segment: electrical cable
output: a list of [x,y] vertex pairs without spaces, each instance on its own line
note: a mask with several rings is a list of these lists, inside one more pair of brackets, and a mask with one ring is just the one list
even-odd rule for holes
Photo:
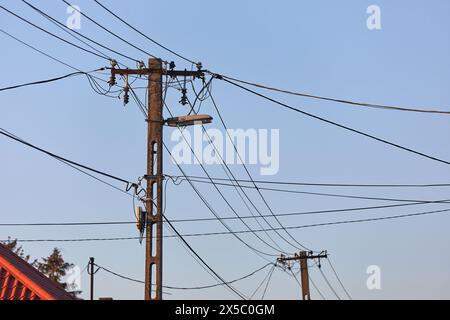
[[201,261],[203,265],[209,269],[216,277],[216,278],[220,280],[221,283],[227,287],[238,296],[242,299],[246,301],[246,298],[221,277],[209,264],[207,264],[205,260],[199,256],[199,255],[184,238],[167,218],[167,217],[164,216],[171,229],[175,232],[179,239],[183,240],[182,241],[191,252]]
[[[73,70],[75,70],[79,72],[86,73],[86,72],[67,63],[57,58],[56,58],[49,54],[27,43],[13,35],[2,29],[0,29],[0,32],[6,35],[14,40],[43,55],[50,59],[63,65]],[[89,75],[88,77],[89,79],[89,76],[97,80],[107,83],[107,81],[101,78],[95,76]]]
[[90,38],[77,31],[74,29],[70,28],[65,24],[60,22],[43,11],[36,7],[31,4],[25,0],[21,1],[43,16],[63,30],[70,35],[74,37],[79,41],[88,46],[93,50],[97,52],[105,58],[105,59],[112,60],[112,58],[95,48],[91,46],[84,41],[80,39],[73,34],[74,33],[83,38],[95,44],[120,56],[130,60],[134,62],[140,62],[140,61],[131,57],[130,56],[117,51]]
[[[207,86],[207,90],[214,107],[225,130],[228,138],[232,144],[236,153],[238,156],[248,176],[252,182],[259,195],[268,209],[277,222],[282,228],[283,231],[296,243],[301,247],[309,251],[312,251],[294,238],[288,231],[283,229],[283,225],[279,219],[275,216],[272,209],[254,181],[252,176],[249,171],[230,135],[228,129],[222,116],[209,88]],[[295,248],[296,246],[294,245],[277,232],[278,235],[286,242]],[[270,228],[272,226],[269,224]]]
[[97,4],[101,7],[120,21],[148,40],[167,51],[184,60],[192,64],[197,65],[199,64],[190,59],[189,59],[178,53],[172,50],[158,42],[148,36],[133,26],[125,20],[120,17],[110,9],[98,1],[94,0]]
[[[31,148],[41,152],[80,172],[114,189],[130,196],[134,197],[136,196],[128,192],[135,184],[126,180],[101,171],[96,169],[91,168],[71,160],[67,159],[48,151],[38,147],[24,140],[2,128],[0,128],[0,134],[5,136],[15,141],[25,145]],[[88,171],[95,173],[126,184],[126,190],[121,189],[114,185],[86,171]]]
[[397,106],[393,106],[376,104],[361,102],[349,101],[351,100],[338,99],[308,94],[299,92],[295,92],[287,90],[271,87],[264,85],[241,80],[223,75],[220,75],[224,78],[227,79],[244,84],[256,87],[267,90],[298,96],[326,101],[337,102],[337,103],[346,104],[357,106],[388,110],[403,111],[411,112],[426,113],[441,114],[450,115],[450,111],[435,110],[415,108],[406,108]]
[[[329,187],[360,187],[367,188],[365,187],[384,188],[404,188],[437,187],[450,187],[450,183],[433,183],[425,184],[366,184],[332,183],[316,183],[304,182],[282,181],[260,180],[254,180],[255,183],[260,184],[290,185],[299,186],[306,186]],[[212,177],[213,180],[222,181],[230,181],[230,179],[214,177]],[[198,179],[208,179],[207,177],[201,176],[188,176],[189,178]],[[239,182],[248,183],[252,182],[251,180],[235,179]]]
[[129,185],[133,183],[118,177],[90,167],[68,159],[58,155],[36,146],[7,132],[4,128],[0,128],[0,134],[27,146],[40,152],[48,155],[52,157],[63,161],[95,173],[126,184]]
[[60,40],[61,41],[85,52],[93,55],[103,59],[110,60],[108,59],[107,59],[103,56],[95,52],[75,44],[53,33],[48,31],[41,27],[35,24],[20,16],[4,7],[0,5],[0,9],[1,9],[32,26],[37,29],[38,29],[55,38]]
[[[202,124],[202,129],[208,140],[209,145],[213,147],[215,151],[214,153],[226,175],[231,179],[231,177],[235,178],[235,176],[217,149],[211,138]],[[278,251],[282,253],[286,253],[273,239],[267,231],[266,235],[272,242],[276,247],[276,248],[268,243],[257,234],[254,235],[261,241],[273,250]],[[239,189],[233,184],[235,190],[252,216],[254,216],[260,228],[264,228],[260,222],[256,217],[239,191]],[[263,218],[261,213],[246,193],[243,188],[240,188],[241,191],[258,213],[260,217],[262,217],[270,227],[272,227],[264,217]],[[229,205],[230,208],[235,214],[238,218],[240,216],[234,209],[234,208]],[[191,110],[195,109],[188,98],[187,101],[191,107]],[[252,229],[247,225],[244,220],[240,221],[250,230]],[[174,116],[166,104],[166,108],[172,117]],[[187,144],[189,144],[187,140],[188,139],[184,139]],[[195,157],[194,152],[191,147],[191,150]],[[229,202],[225,199],[224,199],[227,203]],[[215,183],[211,181],[209,182]],[[182,134],[181,130],[179,129]]]
[[327,285],[339,301],[340,299],[341,301],[341,299],[334,288],[333,288],[331,284],[320,267],[319,266],[319,271],[321,274]]
[[270,276],[273,271],[273,270],[276,266],[276,264],[273,264],[273,266],[266,275],[254,291],[251,295],[250,294],[249,300],[252,300],[255,295],[266,281],[269,276]]
[[[0,223],[0,227],[21,227],[28,226],[32,227],[39,226],[87,226],[94,225],[92,226],[105,225],[122,225],[135,224],[135,221],[112,221],[102,222],[52,222],[42,223],[38,222],[34,223]],[[439,203],[446,203],[448,202],[436,201],[437,202],[423,203],[411,203],[405,204],[370,207],[351,208],[345,209],[339,209],[316,211],[311,211],[287,213],[281,213],[275,214],[280,217],[287,216],[307,215],[329,213],[336,213],[353,211],[357,211],[388,208],[417,205]],[[173,219],[171,223],[196,222],[216,221],[218,218],[183,218],[181,219]],[[237,220],[237,217],[221,217],[222,220]],[[242,219],[254,219],[254,216],[241,216]],[[266,217],[270,217],[268,214]]]
[[224,79],[222,80],[233,85],[243,90],[248,92],[279,105],[290,110],[294,111],[321,121],[338,127],[346,130],[366,137],[371,139],[391,146],[423,157],[432,160],[449,165],[450,165],[450,162],[418,151],[389,141],[364,132],[338,123],[299,109],[262,94],[229,80]]
[[268,287],[274,271],[275,270],[275,266],[274,269],[273,267],[266,283],[265,290],[264,288],[263,294],[261,300],[264,300]]
[[153,58],[161,60],[161,59],[148,52],[137,46],[120,36],[116,34],[93,19],[80,10],[75,6],[74,6],[65,0],[60,0],[63,2],[67,5],[72,8],[84,17],[105,31],[110,34],[119,39],[125,43],[145,54]]
[[[270,257],[277,256],[275,255],[269,254],[259,250],[250,245],[237,235],[233,231],[223,220],[220,216],[212,207],[207,201],[197,188],[196,188],[194,184],[188,180],[189,183],[192,188],[197,195],[205,205],[208,209],[217,219],[228,231],[229,233],[233,234],[236,239],[247,247],[255,253],[267,261],[268,260],[263,257],[264,255],[268,256],[272,256]],[[185,173],[181,166],[176,162],[168,148],[164,142],[163,145],[166,150],[172,158],[179,169],[182,173],[184,175],[186,174]],[[253,232],[251,231],[249,230],[249,232]],[[220,189],[219,192],[220,194]]]
[[352,300],[352,298],[345,286],[343,284],[335,269],[332,264],[329,257],[327,257],[327,260],[334,274],[342,288],[349,299]]
[[[342,198],[357,199],[379,201],[402,202],[407,202],[420,203],[427,202],[426,200],[408,199],[391,198],[375,197],[360,196],[343,194],[325,193],[313,192],[293,190],[276,188],[257,187],[261,190],[278,192],[299,194],[319,196],[334,197]],[[199,180],[191,178],[191,181],[201,183],[211,184],[210,180]],[[237,186],[232,183],[225,183],[215,182],[215,184],[225,186]],[[255,186],[237,185],[242,188],[246,188],[255,189]]]
[[[328,226],[346,224],[351,224],[367,222],[371,222],[389,220],[411,217],[415,217],[450,212],[450,209],[442,209],[444,210],[439,210],[416,213],[373,218],[360,219],[356,220],[349,220],[329,222],[285,227],[288,229],[300,229],[316,227]],[[18,242],[81,242],[104,241],[133,240],[141,239],[138,237],[114,237],[112,238],[87,238],[65,239],[17,239]],[[210,232],[196,233],[182,234],[183,237],[200,237],[207,236],[230,235],[236,236],[238,234],[245,234],[251,232],[264,232],[264,230],[254,230],[250,231],[246,230],[237,230],[239,231],[217,232]],[[174,236],[164,236],[164,238],[174,238]],[[0,240],[4,242],[8,240]],[[265,230],[271,230],[270,228]]]
[[326,300],[325,296],[322,293],[319,289],[318,287],[313,280],[310,274],[308,274],[309,281],[313,286],[313,287],[321,297],[324,300]]
[[104,68],[101,68],[96,70],[88,72],[81,72],[79,71],[71,73],[58,77],[43,80],[26,83],[2,88],[0,88],[0,91],[4,91],[9,90],[16,89],[29,86],[43,84],[49,83],[57,81],[71,77],[78,75],[86,75],[90,73],[95,72],[100,70],[104,70]]

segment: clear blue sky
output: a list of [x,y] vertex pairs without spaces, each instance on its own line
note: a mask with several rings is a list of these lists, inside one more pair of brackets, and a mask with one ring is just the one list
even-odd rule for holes
[[[171,48],[202,62],[206,68],[248,80],[321,95],[395,105],[450,109],[450,38],[449,1],[417,1],[350,0],[346,1],[150,1],[104,1],[131,23]],[[318,182],[373,183],[449,183],[450,166],[418,157],[289,111],[217,81],[213,84],[215,98],[230,128],[280,128],[280,172],[270,179]],[[144,174],[146,157],[146,127],[139,110],[131,102],[125,109],[120,101],[94,94],[83,76],[48,84],[1,93],[0,126],[34,143],[72,159],[132,180]],[[293,230],[296,239],[315,249],[327,249],[342,280],[354,298],[369,299],[409,298],[450,298],[449,215],[442,214],[404,220]],[[133,219],[131,199],[82,175],[52,159],[0,137],[0,222],[108,221]],[[450,161],[448,116],[373,110],[271,94],[302,109]],[[65,258],[83,268],[91,255],[101,265],[138,279],[144,279],[144,247],[136,241],[83,243],[25,243],[24,249],[35,258],[47,255],[55,245],[61,248]],[[2,53],[0,87],[62,75],[72,71],[0,34]],[[230,236],[189,239],[193,247],[228,281],[266,264]],[[0,11],[0,27],[45,51],[84,70],[105,66],[105,61],[67,46]],[[215,283],[174,238],[164,243],[164,281],[166,285],[187,286]],[[134,225],[95,227],[0,228],[0,239],[11,237],[27,239],[137,236]],[[376,201],[348,200],[266,192],[266,196],[275,212],[286,212],[380,205]],[[212,217],[187,184],[176,186],[168,186],[166,215],[171,218]],[[82,10],[127,39],[168,60],[174,59],[180,68],[191,67],[148,42],[103,11],[92,0],[76,0]],[[305,191],[323,191],[362,195],[435,200],[448,198],[448,189],[340,189],[300,188]],[[441,204],[367,212],[306,217],[282,218],[285,225],[293,225],[444,209],[449,207]],[[141,299],[144,287],[100,272],[96,276],[97,296],[111,296],[117,299]],[[267,298],[296,299],[301,295],[298,285],[284,273],[276,271],[269,286]],[[145,61],[148,57],[105,33],[83,18],[80,32]],[[65,34],[19,1],[5,0],[1,4],[60,35]],[[224,287],[196,292],[174,291],[167,298],[191,299],[234,298]],[[67,18],[66,7],[61,1],[31,1],[62,22]],[[372,4],[380,5],[382,15],[382,30],[371,31],[366,28],[366,8]],[[382,290],[371,291],[366,288],[366,268],[370,265],[381,266]],[[223,231],[219,223],[178,224],[180,232]],[[199,186],[214,207],[226,217],[232,214],[209,186]],[[266,274],[260,274],[236,286],[247,294],[251,293]],[[311,269],[311,275],[327,298],[334,298],[316,269]],[[224,188],[225,193],[242,214],[248,214],[236,195]],[[181,115],[186,110],[176,102],[180,96],[171,92],[171,108]],[[179,174],[166,155],[165,173]],[[212,175],[224,175],[219,166],[207,166]],[[88,293],[88,278],[85,271],[82,284],[85,299]],[[323,269],[339,291],[338,285],[326,263]],[[200,167],[185,166],[189,174],[201,174]],[[230,166],[238,177],[247,178],[239,166]],[[267,213],[256,193],[251,195],[263,212]],[[249,166],[255,178],[260,178],[258,166]],[[202,112],[214,114],[211,104],[206,103]],[[261,247],[253,237],[245,236],[252,243]],[[221,128],[217,121],[209,127]]]

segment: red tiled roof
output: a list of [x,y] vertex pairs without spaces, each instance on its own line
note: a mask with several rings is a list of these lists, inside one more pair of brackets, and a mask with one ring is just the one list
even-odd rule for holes
[[18,256],[9,249],[0,243],[0,300],[74,300],[74,297],[44,275],[24,260]]

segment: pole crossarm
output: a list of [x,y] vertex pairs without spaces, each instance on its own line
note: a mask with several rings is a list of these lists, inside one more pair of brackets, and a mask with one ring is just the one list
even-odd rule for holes
[[121,69],[111,68],[111,73],[114,75],[150,75],[154,73],[158,73],[172,77],[186,77],[203,78],[205,73],[201,70],[197,71],[181,70],[167,70],[163,68],[153,68],[131,69]]
[[284,264],[287,262],[292,261],[299,261],[303,259],[307,259],[305,260],[312,259],[316,259],[327,258],[328,256],[327,252],[325,250],[324,253],[322,253],[315,255],[311,252],[310,252],[305,256],[301,256],[297,254],[296,253],[293,257],[289,257],[282,255],[278,258],[277,257],[277,262]]
[[287,265],[288,269],[291,269],[292,265],[289,263],[297,261],[300,263],[300,275],[302,295],[302,300],[309,300],[311,299],[310,295],[309,280],[308,266],[307,261],[313,259],[319,259],[319,269],[320,267],[320,259],[328,257],[327,251],[323,251],[319,254],[315,254],[312,252],[300,251],[298,255],[297,252],[295,255],[290,257],[282,255],[278,258],[277,257],[277,262],[285,267]]

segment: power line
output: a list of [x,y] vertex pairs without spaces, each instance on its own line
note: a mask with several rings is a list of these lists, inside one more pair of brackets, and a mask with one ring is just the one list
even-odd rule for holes
[[270,274],[266,283],[265,290],[264,288],[263,294],[261,300],[264,300],[268,287],[274,271],[275,270],[275,266],[273,269],[272,267]]
[[108,33],[119,39],[125,43],[136,49],[149,56],[157,59],[161,59],[135,45],[122,37],[113,32],[84,13],[74,6],[65,0],[60,0],[63,2],[67,5],[71,7],[76,11],[82,15],[84,17],[99,27]]
[[[208,202],[206,199],[194,185],[188,180],[189,184],[197,195],[205,205],[208,209],[225,228],[231,233],[233,233],[232,229],[223,221],[220,216]],[[264,256],[270,256],[272,257],[277,256],[259,250],[254,247],[250,245],[237,235],[234,235],[236,239],[247,247],[259,256],[265,260],[268,261]],[[241,220],[251,233],[251,228],[240,218],[238,213],[234,209],[231,205],[226,199],[220,190],[219,190],[216,185],[216,189],[227,204],[232,210],[236,217]],[[186,174],[183,169],[175,160],[169,149],[165,143],[163,143],[163,146],[174,161],[180,171],[183,175],[187,175]],[[165,106],[169,113],[172,113],[165,102],[165,95],[162,101],[163,105]],[[204,167],[199,161],[202,168],[206,175],[208,175],[208,173]],[[182,133],[184,139],[186,139],[181,129],[177,126],[178,130]],[[190,147],[191,152],[196,156],[191,146]],[[254,234],[258,239],[259,235]],[[138,100],[140,98],[136,97]]]
[[[263,217],[261,213],[242,187],[235,181],[236,184],[233,183],[234,188],[243,202],[246,207],[249,211],[251,215],[255,217],[255,219],[260,227],[263,228],[262,224],[260,222],[253,213],[253,212],[239,191],[240,190],[253,207],[264,220],[268,225],[268,226],[272,228],[272,225]],[[209,145],[213,147],[215,151],[215,155],[220,162],[220,164],[226,174],[230,178],[235,178],[235,176],[217,149],[211,138],[202,124],[202,129],[205,135],[207,136]],[[274,247],[268,243],[257,234],[255,234],[256,237],[272,249],[280,252],[285,253],[281,247],[275,242],[267,231],[266,235],[274,244],[277,248]],[[237,217],[241,217],[231,206],[229,206],[233,211]],[[189,99],[187,99],[192,111],[194,108]],[[251,228],[246,224],[244,220],[241,220],[248,229]],[[167,105],[166,107],[171,115],[173,116]],[[209,182],[215,184],[211,179]],[[191,147],[192,154],[194,152]],[[185,138],[185,142],[188,143],[186,139]],[[178,128],[182,134],[182,131]],[[210,83],[212,79],[208,82]],[[179,85],[181,85],[178,80]],[[207,171],[204,169],[205,173]]]
[[297,112],[321,121],[341,128],[346,130],[369,138],[383,143],[405,151],[418,155],[425,158],[449,165],[450,165],[450,162],[415,150],[389,141],[375,136],[341,124],[304,111],[289,105],[245,87],[239,84],[224,78],[219,75],[215,75],[224,81],[255,95],[279,105],[290,110]]
[[418,108],[407,108],[396,106],[385,105],[368,103],[362,102],[358,102],[347,100],[320,96],[297,92],[272,87],[260,84],[237,79],[228,76],[222,75],[223,78],[235,81],[244,84],[268,90],[287,94],[309,98],[316,99],[324,101],[328,101],[351,105],[358,106],[373,108],[391,110],[412,112],[441,114],[450,115],[450,111],[434,110],[430,110]]
[[319,289],[318,287],[313,280],[310,274],[308,274],[309,280],[310,282],[313,286],[315,290],[316,290],[323,300],[326,300],[325,297]]
[[101,7],[120,21],[148,40],[167,51],[184,60],[194,65],[199,65],[199,63],[187,58],[184,56],[174,51],[163,45],[159,42],[146,35],[146,34],[141,31],[133,26],[125,20],[123,19],[119,16],[112,10],[108,8],[100,2],[96,0],[93,0]]
[[91,46],[84,41],[73,34],[74,33],[83,38],[95,44],[120,56],[130,60],[134,62],[139,62],[139,60],[133,58],[128,55],[122,53],[117,51],[90,38],[71,28],[67,27],[67,25],[60,22],[43,11],[24,0],[21,1],[43,16],[60,28],[73,37],[84,44],[88,46],[93,50],[97,52],[102,55],[106,59],[112,60],[112,58],[102,52]]
[[[198,290],[211,288],[225,285],[222,283],[217,283],[217,284],[192,287],[181,287],[165,286],[166,288],[176,290]],[[250,273],[233,280],[226,283],[230,284],[233,284],[251,277],[256,274],[265,269],[269,266],[273,264],[269,263],[255,270]]]
[[[242,219],[240,219],[240,215],[234,208],[214,182],[211,180],[212,183],[215,189],[219,194],[236,217],[243,223],[246,228],[250,231],[252,230],[250,226]],[[198,158],[192,147],[187,140],[182,130],[177,125],[177,127],[186,143],[188,145],[191,152],[194,156],[202,169],[207,176],[209,176],[209,174],[204,166]],[[250,249],[257,253],[262,254],[268,256],[272,256],[274,257],[278,255],[273,254],[269,254],[265,252],[259,250],[249,245],[244,241],[241,238],[237,237],[238,240],[245,245]],[[277,250],[271,246],[255,233],[254,234],[255,237],[260,240],[271,248]],[[176,165],[181,171],[183,175],[185,174],[180,165],[175,161]],[[229,227],[220,220],[219,220],[230,232],[232,231]],[[168,106],[164,103],[164,104],[169,113],[173,116],[173,115]],[[168,148],[164,145],[169,155],[173,158],[171,153]],[[192,182],[188,181],[192,187]],[[219,215],[214,215],[219,219]]]
[[336,297],[338,300],[342,300],[341,299],[329,281],[320,267],[319,266],[319,271],[321,274],[327,285]]
[[185,237],[178,232],[178,231],[169,220],[165,217],[165,218],[171,229],[175,232],[178,237],[185,245],[189,250],[192,253],[197,257],[206,268],[214,274],[216,278],[220,280],[220,284],[221,283],[227,287],[234,293],[241,298],[241,299],[246,300],[246,298],[221,277],[209,264],[207,264],[205,260],[199,256],[199,255],[192,247],[184,238]]
[[[139,280],[126,276],[120,274],[112,271],[106,268],[95,263],[94,265],[100,269],[105,271],[106,272],[115,276],[123,279],[126,280],[133,282],[140,283],[146,283],[143,281]],[[172,293],[164,292],[164,294],[171,295],[172,295]]]
[[63,76],[37,81],[7,87],[1,88],[0,87],[0,91],[4,91],[9,90],[16,89],[28,86],[43,84],[57,81],[74,76],[79,75],[86,75],[90,73],[100,71],[105,69],[101,68],[96,70],[88,72],[81,72],[79,71],[67,74]]
[[[238,185],[243,188],[257,189],[261,190],[278,192],[299,194],[320,196],[333,197],[355,199],[369,200],[380,201],[403,202],[415,202],[413,203],[422,202],[426,202],[425,200],[407,199],[392,198],[374,197],[361,196],[341,194],[328,193],[324,193],[304,191],[284,189],[277,188],[255,187],[254,186]],[[193,182],[210,184],[212,182],[205,180],[199,180],[190,178],[192,179],[189,179]],[[234,186],[236,185],[231,183],[227,183],[213,182],[217,185],[228,186]]]
[[345,293],[350,300],[352,300],[352,298],[345,286],[343,284],[335,269],[332,264],[329,257],[327,257],[327,260],[335,276]]
[[126,184],[128,185],[132,184],[132,183],[119,177],[104,172],[87,166],[63,157],[41,148],[34,145],[9,133],[4,129],[0,127],[0,134],[9,138],[15,141],[27,146],[40,152],[48,155],[54,158],[87,170],[95,173]]
[[100,58],[108,60],[110,60],[95,52],[75,44],[65,39],[60,37],[54,33],[50,32],[39,26],[20,16],[13,12],[0,5],[0,9],[2,9],[10,14],[23,21],[37,29],[38,29],[53,37],[70,45],[85,52],[89,53]]
[[[275,256],[277,255],[272,255],[259,250],[250,245],[237,235],[233,231],[223,220],[220,216],[208,202],[201,193],[190,180],[187,180],[194,191],[208,209],[217,219],[228,231],[231,235],[232,233],[236,239],[247,247],[258,255]],[[166,150],[173,159],[173,156],[168,148],[165,143],[163,145]],[[175,161],[176,164],[179,169],[182,173],[184,175],[186,174],[185,173],[181,166]],[[252,232],[250,228],[248,232]],[[240,219],[239,217],[236,218]],[[220,189],[219,192],[220,194]]]
[[[444,209],[442,210],[437,210],[417,213],[396,215],[382,217],[361,219],[339,221],[319,223],[295,226],[288,226],[285,228],[291,230],[298,229],[311,228],[318,227],[338,225],[359,223],[380,221],[422,216],[449,212],[450,209]],[[18,242],[81,242],[104,241],[136,240],[140,240],[140,237],[114,237],[110,238],[86,238],[64,239],[17,239]],[[267,229],[261,230],[255,229],[251,231],[246,230],[215,232],[191,233],[180,235],[183,237],[201,237],[208,236],[231,235],[235,236],[238,234],[244,234],[252,232],[261,232],[270,231],[273,229]],[[164,238],[173,238],[177,236],[164,236]],[[280,230],[282,228],[276,228]]]
[[[14,40],[43,55],[50,59],[63,65],[71,69],[84,73],[86,73],[86,72],[67,63],[35,47],[27,43],[13,35],[2,29],[0,29],[0,33],[1,32]],[[95,76],[89,75],[92,77],[96,79],[105,83],[107,83],[107,81],[101,78]]]
[[[50,156],[64,164],[90,177],[91,178],[127,195],[133,197],[137,197],[141,191],[137,192],[138,185],[124,179],[112,175],[96,169],[91,168],[71,160],[67,159],[48,151],[38,147],[24,140],[2,128],[0,128],[0,134],[5,136],[13,140]],[[125,190],[122,189],[90,173],[92,172],[126,184]],[[135,188],[135,195],[128,192],[131,188]]]
[[250,296],[249,299],[251,300],[259,290],[266,281],[267,278],[271,275],[273,271],[276,267],[276,264],[273,264],[273,266],[266,275],[257,287]]
[[[318,183],[304,182],[284,181],[262,180],[253,180],[256,184],[270,184],[283,185],[306,186],[329,187],[359,187],[366,188],[364,187],[385,188],[409,188],[432,187],[450,187],[450,183],[419,184],[360,184],[338,183]],[[224,178],[212,177],[213,180],[220,181],[231,181],[230,179]],[[207,177],[199,176],[193,176],[189,175],[188,178],[199,179],[207,179]],[[248,183],[252,182],[252,180],[236,179],[237,182],[241,182]],[[176,177],[175,175],[171,177]]]
[[[217,281],[217,279],[215,275],[203,264],[203,262],[198,259],[196,255],[192,252],[181,238],[177,237],[177,234],[174,229],[173,229],[169,226],[168,228],[177,239],[182,245],[186,250],[187,253],[204,269],[211,277]],[[235,294],[234,290],[233,292],[229,287],[226,287],[228,290],[234,294]],[[163,212],[163,216],[164,218],[164,214]]]
[[[271,214],[286,234],[296,243],[301,247],[307,250],[311,250],[305,246],[293,237],[288,231],[283,229],[283,225],[279,219],[275,216],[272,209],[254,181],[253,178],[244,162],[240,154],[229,133],[228,129],[222,116],[219,110],[218,106],[213,97],[210,88],[206,87],[214,107],[225,130],[227,134],[228,139],[232,144],[248,176],[252,182],[260,197],[265,205],[268,209]],[[277,232],[278,235],[285,241],[292,246],[297,247],[287,240]],[[265,220],[271,228],[273,226]]]
[[[162,286],[166,289],[177,290],[199,290],[212,288],[225,285],[224,283],[216,283],[216,284],[197,286],[190,287],[168,286]],[[265,269],[272,264],[269,263],[245,275],[231,281],[226,282],[229,284],[232,284],[246,279],[251,277],[256,274]],[[144,281],[133,278],[120,274],[97,264],[94,265],[113,275],[121,278],[127,280],[138,283],[144,284]]]
[[[282,217],[306,215],[312,215],[330,213],[341,213],[346,212],[370,210],[391,208],[411,206],[427,204],[433,204],[448,203],[449,200],[444,200],[440,201],[435,201],[420,203],[411,203],[379,206],[361,207],[341,209],[322,210],[314,211],[295,212],[287,213],[276,213],[277,217]],[[96,222],[50,222],[44,223],[40,222],[32,223],[0,223],[0,227],[23,227],[28,226],[32,227],[39,226],[87,226],[94,225],[92,226],[105,225],[124,225],[135,224],[136,221],[100,221]],[[202,222],[217,221],[219,218],[183,218],[181,219],[173,219],[171,223],[196,222]],[[220,220],[235,220],[240,219],[237,217],[221,217]],[[254,216],[241,216],[242,219],[254,219]],[[271,215],[266,215],[263,217],[271,217]]]

